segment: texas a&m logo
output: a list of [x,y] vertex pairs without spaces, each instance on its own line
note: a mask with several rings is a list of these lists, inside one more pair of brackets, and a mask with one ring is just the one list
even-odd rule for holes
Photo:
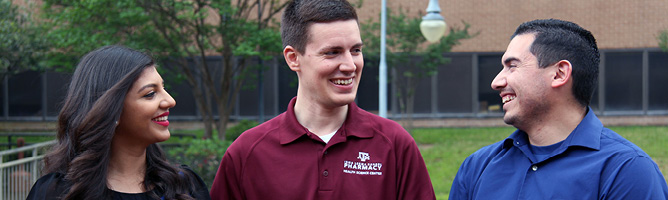
[[370,160],[370,158],[369,153],[363,152],[359,152],[358,156],[357,158],[361,160],[363,162],[367,161],[365,160]]
[[[374,175],[378,176],[383,175],[382,168],[383,167],[381,162],[371,163],[366,161],[370,160],[370,154],[366,152],[358,152],[357,159],[362,162],[359,162],[344,160],[343,167],[343,172],[347,174],[362,175]],[[378,159],[375,160],[378,161]]]

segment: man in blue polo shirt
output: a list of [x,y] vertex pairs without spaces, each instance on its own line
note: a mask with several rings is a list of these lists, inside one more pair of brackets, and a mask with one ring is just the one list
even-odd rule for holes
[[668,189],[664,178],[655,162],[637,146],[604,126],[588,106],[597,83],[599,54],[595,39],[591,33],[574,23],[553,19],[525,22],[517,28],[502,59],[503,68],[492,82],[492,88],[499,91],[505,113],[503,118],[504,122],[518,128],[507,139],[482,148],[467,158],[461,166],[452,185],[450,200],[467,199],[668,199]]
[[388,200],[412,200],[435,199],[433,188],[424,162],[413,138],[396,122],[376,116],[357,107],[354,102],[363,67],[362,42],[355,8],[344,0],[296,0],[287,5],[282,18],[281,31],[284,47],[283,55],[289,68],[297,74],[299,83],[296,97],[291,100],[286,112],[242,134],[227,150],[222,160],[211,189],[211,199],[288,200],[312,199],[323,200],[365,200],[369,199]]

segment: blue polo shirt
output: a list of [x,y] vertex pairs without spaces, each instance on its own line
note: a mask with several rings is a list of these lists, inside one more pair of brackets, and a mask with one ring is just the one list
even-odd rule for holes
[[467,158],[461,166],[453,182],[449,198],[453,200],[462,199],[668,199],[668,188],[665,180],[656,163],[640,148],[613,131],[604,127],[594,113],[590,110],[581,122],[564,141],[557,143],[558,147],[546,154],[540,150],[539,156],[534,155],[538,148],[532,147],[525,132],[518,130],[504,140],[482,148]]

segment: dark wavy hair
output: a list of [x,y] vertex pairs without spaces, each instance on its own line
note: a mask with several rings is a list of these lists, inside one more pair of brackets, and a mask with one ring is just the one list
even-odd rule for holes
[[529,51],[538,59],[539,67],[544,68],[561,60],[567,60],[571,62],[573,67],[573,94],[580,104],[584,106],[588,106],[598,83],[598,75],[600,56],[594,36],[587,30],[574,23],[556,19],[541,19],[522,23],[516,30],[511,39],[518,35],[528,33],[535,34],[535,39]]
[[[64,103],[58,117],[57,143],[45,158],[45,174],[54,172],[64,174],[65,180],[71,184],[70,188],[61,199],[111,199],[111,193],[107,188],[107,171],[110,160],[111,142],[115,132],[116,126],[115,122],[119,120],[123,107],[126,94],[145,68],[154,65],[154,60],[147,54],[122,46],[113,45],[103,47],[88,53],[81,58],[72,77]],[[152,191],[151,196],[156,199],[160,198],[155,192],[163,193],[165,199],[193,199],[189,195],[189,189],[194,187],[194,183],[180,174],[182,170],[168,163],[162,150],[157,144],[152,144],[147,148],[146,155],[147,167],[143,184],[146,191]]]
[[309,40],[308,35],[308,28],[311,23],[330,22],[341,20],[348,20],[353,19],[357,21],[358,17],[354,7],[345,0],[292,0],[286,7],[283,14],[281,24],[281,33],[283,45],[284,48],[289,45],[295,48],[299,53],[304,53],[306,44]]

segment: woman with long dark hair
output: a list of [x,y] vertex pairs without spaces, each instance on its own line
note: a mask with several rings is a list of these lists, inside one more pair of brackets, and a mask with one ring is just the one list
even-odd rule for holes
[[82,57],[74,73],[58,119],[57,145],[45,158],[45,175],[38,180],[31,190],[27,199],[210,199],[207,187],[198,175],[185,166],[175,167],[168,163],[162,150],[156,143],[167,140],[170,136],[168,125],[169,108],[175,107],[176,102],[164,89],[162,80],[151,57],[141,52],[121,46],[112,45],[100,48],[89,53]]

